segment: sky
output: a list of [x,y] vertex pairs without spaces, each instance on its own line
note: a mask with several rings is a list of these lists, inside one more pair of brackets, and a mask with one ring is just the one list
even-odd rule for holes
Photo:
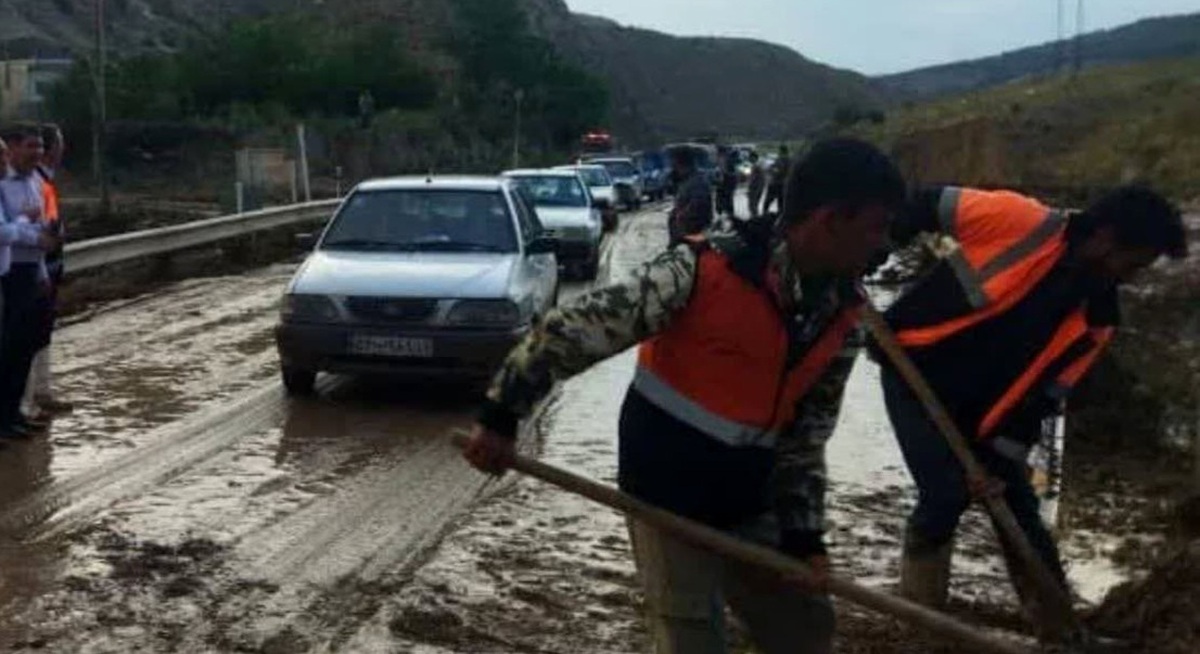
[[[871,75],[898,72],[935,64],[980,57],[1056,39],[1058,32],[1058,0],[565,0],[573,11],[608,17],[624,25],[647,28],[678,35],[750,37],[789,46],[810,59]],[[1114,27],[1149,16],[1200,12],[1200,0],[1086,0],[1083,7],[1085,32]],[[1077,0],[1062,0],[1066,34],[1075,33]]]

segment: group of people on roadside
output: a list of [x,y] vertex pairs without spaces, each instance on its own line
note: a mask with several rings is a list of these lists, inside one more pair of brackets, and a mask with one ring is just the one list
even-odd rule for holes
[[[671,170],[676,199],[670,222],[672,241],[684,233],[695,233],[707,228],[716,217],[735,218],[735,197],[740,177],[733,151],[724,147],[718,153],[718,170],[715,186],[696,166],[694,150],[679,148],[670,151]],[[749,172],[747,180],[747,193],[750,216],[753,220],[763,215],[782,210],[783,192],[791,162],[788,146],[780,145],[777,155],[768,166],[761,165],[759,153],[753,151],[748,154]]]
[[[900,594],[937,609],[945,606],[954,538],[961,517],[974,499],[1002,498],[1051,575],[1066,591],[1067,581],[1054,538],[1041,519],[1026,463],[1044,420],[1054,414],[1110,341],[1119,323],[1117,288],[1160,258],[1186,256],[1186,234],[1179,209],[1152,189],[1135,185],[1116,187],[1082,211],[1059,210],[1023,193],[955,187],[910,188],[889,156],[862,140],[836,139],[818,142],[788,170],[778,192],[781,209],[758,220],[713,221],[712,196],[684,150],[672,154],[680,179],[668,246],[626,279],[581,295],[548,314],[512,352],[489,388],[465,456],[476,468],[499,475],[513,464],[518,425],[556,384],[629,347],[638,346],[637,364],[618,421],[618,481],[622,490],[643,501],[805,561],[812,573],[803,580],[779,577],[749,565],[723,559],[644,521],[629,520],[632,551],[643,588],[650,634],[659,654],[724,653],[726,605],[741,619],[755,645],[767,654],[832,652],[835,612],[826,595],[831,566],[826,543],[826,444],[834,431],[850,371],[865,342],[857,325],[868,301],[860,278],[890,249],[928,233],[954,245],[939,249],[937,265],[890,307],[884,319],[948,410],[987,473],[978,478],[965,472],[926,409],[886,356],[869,349],[882,366],[881,384],[889,418],[918,492],[900,552]],[[1005,560],[1018,591],[1030,589],[1030,572],[1003,537]],[[1036,614],[1036,599],[1020,592],[1028,614]]]
[[63,277],[63,248],[65,234],[55,180],[66,147],[62,132],[56,125],[16,124],[0,129],[0,441],[25,439],[46,433],[53,417],[71,410],[72,406],[54,395],[51,384],[49,347],[55,321],[57,292]]

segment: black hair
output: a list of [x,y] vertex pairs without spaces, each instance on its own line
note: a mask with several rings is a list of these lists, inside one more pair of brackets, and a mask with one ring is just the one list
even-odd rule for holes
[[30,138],[42,138],[41,129],[37,125],[29,123],[16,123],[5,127],[0,132],[0,137],[7,142],[10,147],[19,142],[23,142]]
[[838,205],[853,210],[864,205],[877,203],[893,209],[903,206],[906,195],[906,187],[903,177],[889,157],[873,145],[857,139],[836,138],[817,142],[802,159],[792,166],[785,190],[781,222],[785,225],[801,223],[815,210],[823,206]]
[[688,168],[695,168],[695,153],[691,147],[678,147],[670,149],[669,154],[670,160],[674,163],[676,163]]
[[54,123],[45,123],[39,126],[40,135],[43,141],[44,147],[48,150],[54,146],[59,144],[62,139],[62,132],[60,126]]
[[1133,248],[1149,248],[1160,254],[1179,259],[1187,256],[1187,237],[1180,210],[1160,194],[1143,185],[1127,185],[1113,189],[1082,212],[1072,217],[1068,231],[1068,240],[1073,243],[1081,243],[1102,227],[1111,227],[1115,238],[1121,246]]

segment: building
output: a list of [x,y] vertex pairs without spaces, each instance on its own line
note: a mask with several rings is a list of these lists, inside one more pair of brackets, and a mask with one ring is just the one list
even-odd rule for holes
[[46,104],[51,87],[67,76],[73,64],[71,59],[20,59],[16,60],[0,61],[0,121],[21,120],[42,120],[46,118]]

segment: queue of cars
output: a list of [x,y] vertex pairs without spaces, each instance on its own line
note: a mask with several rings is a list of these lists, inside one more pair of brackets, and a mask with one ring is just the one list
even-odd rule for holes
[[617,229],[617,206],[638,209],[644,197],[659,198],[666,192],[664,158],[641,152],[635,157],[606,156],[554,168],[509,170],[496,177],[441,176],[389,178],[362,182],[349,193],[320,234],[300,236],[312,250],[290,281],[285,293],[275,334],[284,387],[292,396],[312,393],[319,373],[395,373],[422,378],[484,379],[491,374],[514,345],[556,304],[560,282],[565,273],[590,281],[599,273],[602,234]]

